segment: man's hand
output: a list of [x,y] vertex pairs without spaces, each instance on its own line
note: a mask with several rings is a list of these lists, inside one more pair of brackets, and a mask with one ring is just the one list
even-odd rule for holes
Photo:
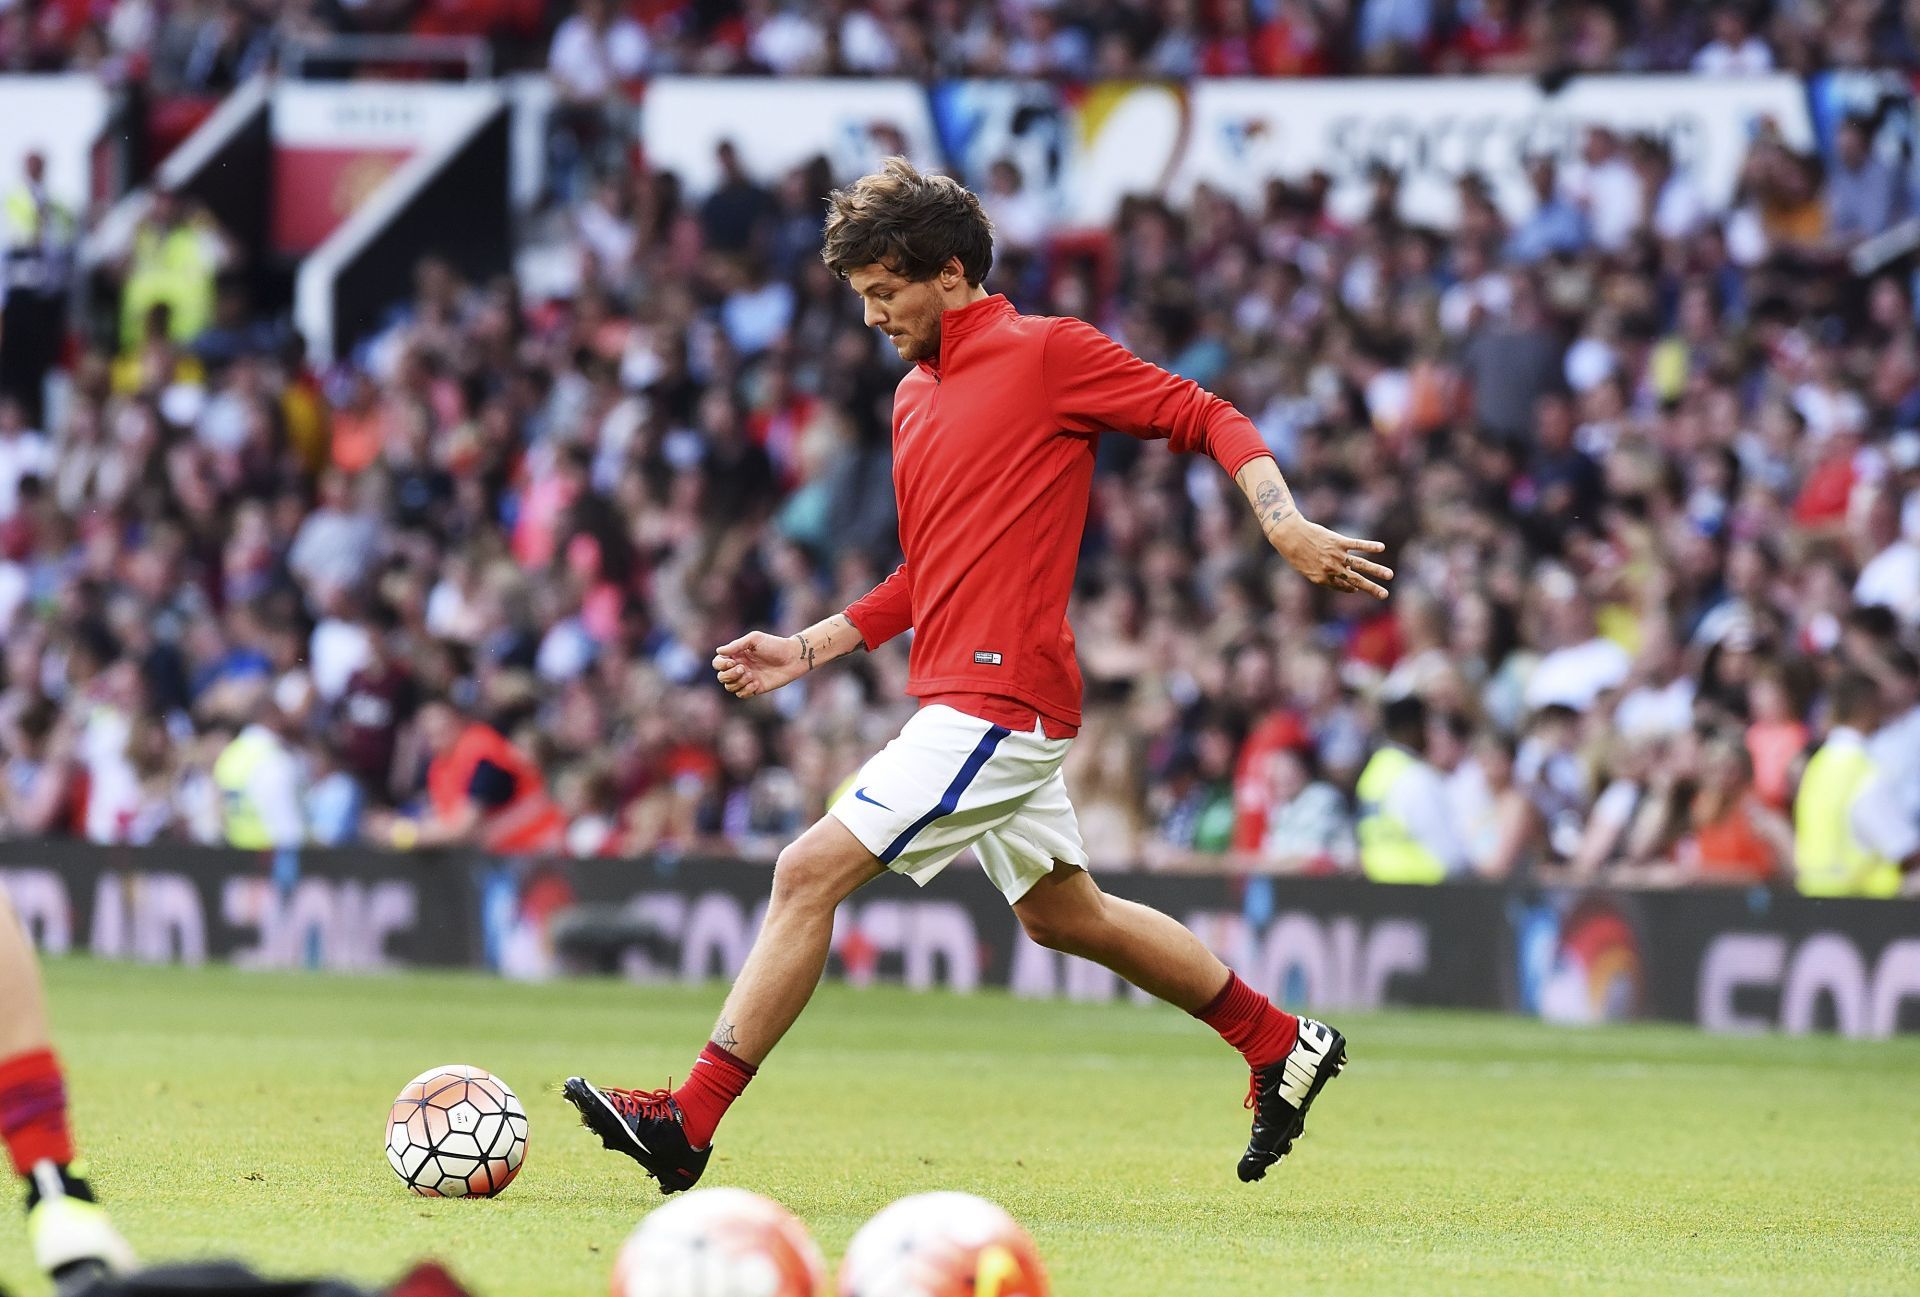
[[756,631],[718,648],[712,664],[720,683],[734,695],[745,698],[770,692],[863,645],[861,635],[844,611],[828,617],[791,637],[779,637]]
[[780,637],[756,630],[718,648],[713,663],[719,682],[736,697],[747,698],[770,692],[806,674],[811,666],[803,635]]
[[1389,593],[1383,584],[1394,577],[1392,569],[1358,555],[1383,553],[1386,547],[1382,542],[1344,536],[1293,513],[1266,533],[1274,548],[1298,571],[1314,584],[1344,591],[1366,593],[1384,601]]
[[1381,583],[1393,578],[1392,570],[1353,553],[1375,554],[1385,552],[1382,542],[1348,537],[1310,522],[1300,514],[1274,458],[1264,454],[1242,466],[1235,479],[1253,508],[1255,519],[1271,544],[1292,566],[1314,584],[1344,591],[1367,593],[1383,601],[1389,594]]

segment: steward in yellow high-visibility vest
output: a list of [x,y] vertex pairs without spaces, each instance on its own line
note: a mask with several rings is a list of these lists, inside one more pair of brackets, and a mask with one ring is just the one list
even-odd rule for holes
[[8,193],[4,204],[6,245],[10,251],[34,250],[37,254],[51,247],[63,251],[69,249],[75,234],[75,223],[71,212],[35,186],[20,186]]
[[57,363],[67,335],[65,321],[76,230],[73,214],[53,197],[46,184],[44,156],[32,152],[25,160],[23,181],[0,200],[0,369],[0,394],[19,402],[30,426],[44,427],[44,389],[47,375]]
[[121,312],[121,344],[128,352],[141,345],[150,313],[157,304],[167,307],[168,333],[175,343],[189,343],[212,321],[216,279],[221,259],[219,235],[183,210],[177,197],[164,191],[155,191],[152,211],[136,230],[123,289]]
[[1465,854],[1452,827],[1439,773],[1423,759],[1427,716],[1425,704],[1416,696],[1389,701],[1383,711],[1383,728],[1389,742],[1375,751],[1360,776],[1355,792],[1359,807],[1357,833],[1361,866],[1367,877],[1377,882],[1428,885],[1441,882],[1466,864]]
[[267,724],[256,722],[245,726],[215,759],[211,774],[221,802],[227,845],[249,851],[301,846],[306,836],[299,761],[280,734]]
[[1833,725],[1825,741],[1808,762],[1794,800],[1795,870],[1798,889],[1809,896],[1893,897],[1900,891],[1901,876],[1898,864],[1875,853],[1860,841],[1852,825],[1853,804],[1872,780],[1876,770],[1865,739],[1877,722],[1880,706],[1877,686],[1866,676],[1849,673],[1835,682],[1832,699]]

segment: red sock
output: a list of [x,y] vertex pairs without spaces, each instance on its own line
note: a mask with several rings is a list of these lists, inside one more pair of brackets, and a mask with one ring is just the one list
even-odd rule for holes
[[703,1049],[687,1079],[672,1095],[682,1110],[684,1128],[691,1145],[696,1149],[708,1146],[715,1130],[733,1101],[739,1097],[758,1070],[710,1040]]
[[62,1075],[53,1051],[42,1048],[0,1060],[0,1139],[4,1139],[14,1171],[25,1177],[37,1162],[71,1163],[75,1157],[68,1121],[66,1097]]
[[1209,1004],[1191,1014],[1211,1027],[1243,1054],[1252,1070],[1258,1071],[1279,1062],[1293,1049],[1298,1033],[1298,1018],[1274,1006],[1270,1000],[1231,973],[1228,983]]

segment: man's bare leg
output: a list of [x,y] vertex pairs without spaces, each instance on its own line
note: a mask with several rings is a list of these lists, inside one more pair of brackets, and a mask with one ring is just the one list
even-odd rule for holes
[[0,1061],[33,1051],[49,1048],[50,1040],[44,993],[34,952],[4,890],[0,890]]
[[854,892],[886,870],[838,819],[826,815],[782,853],[777,863],[767,917],[730,991],[713,1032],[712,1042],[756,1069],[799,1018],[824,972],[830,948],[835,909]]
[[128,1268],[133,1261],[129,1250],[93,1199],[91,1188],[76,1170],[63,1075],[51,1047],[45,997],[35,954],[6,893],[0,889],[0,1131],[13,1171],[26,1181],[29,1237],[40,1268],[64,1281],[84,1271],[94,1273]]
[[1062,863],[1012,907],[1029,936],[1038,944],[1098,962],[1147,992],[1190,1013],[1198,1012],[1218,996],[1231,977],[1230,969],[1177,920],[1148,906],[1104,894],[1086,871]]
[[629,1091],[594,1085],[579,1077],[569,1078],[564,1092],[606,1146],[634,1157],[669,1193],[694,1186],[705,1170],[716,1125],[807,1005],[824,971],[831,944],[834,913],[840,903],[885,869],[837,818],[822,819],[779,855],[765,921],[724,1005],[711,1038],[677,1091]]
[[1030,937],[1041,945],[1101,963],[1137,986],[1199,1018],[1242,1053],[1252,1073],[1251,1101],[1255,1114],[1249,1144],[1236,1169],[1241,1181],[1258,1180],[1289,1151],[1303,1129],[1307,1111],[1321,1087],[1345,1066],[1345,1038],[1325,1024],[1288,1014],[1238,978],[1183,925],[1152,908],[1103,894],[1087,872],[1057,861],[1053,872],[1013,905],[1014,911]]

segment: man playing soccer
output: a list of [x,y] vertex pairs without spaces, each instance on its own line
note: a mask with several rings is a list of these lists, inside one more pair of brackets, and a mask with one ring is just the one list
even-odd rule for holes
[[15,1173],[26,1181],[28,1230],[35,1259],[64,1292],[91,1285],[103,1273],[131,1268],[131,1252],[109,1222],[78,1167],[69,1125],[63,1078],[50,1044],[44,996],[33,951],[5,891],[0,889],[0,1133]]
[[1101,431],[1116,431],[1210,454],[1240,484],[1273,548],[1314,583],[1384,598],[1392,571],[1362,556],[1385,548],[1306,521],[1252,423],[1223,400],[1134,356],[1080,320],[1024,316],[982,286],[992,259],[992,228],[977,199],[958,183],[895,160],[831,198],[822,257],[863,299],[866,324],[883,330],[912,368],[899,384],[894,409],[894,472],[903,565],[845,611],[788,638],[755,631],[719,648],[713,663],[721,683],[739,698],[763,695],[857,648],[873,648],[912,627],[909,691],[922,707],[818,822],[779,855],[764,926],[687,1081],[675,1091],[621,1091],[570,1078],[565,1093],[603,1143],[636,1159],[667,1193],[694,1186],[707,1164],[716,1125],[806,1005],[826,965],[836,906],[889,868],[924,884],[970,846],[1033,941],[1096,962],[1203,1020],[1243,1054],[1251,1070],[1252,1137],[1237,1169],[1242,1181],[1257,1180],[1290,1149],[1319,1090],[1345,1063],[1345,1040],[1329,1026],[1285,1013],[1243,982],[1178,922],[1150,908],[1106,895],[1094,884],[1060,768],[1080,720],[1081,682],[1066,614]]

